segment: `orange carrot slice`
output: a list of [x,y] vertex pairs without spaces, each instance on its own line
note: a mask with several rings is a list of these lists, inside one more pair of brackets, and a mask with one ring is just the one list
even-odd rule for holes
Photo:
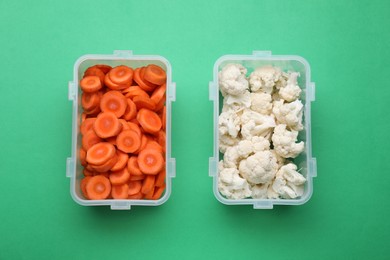
[[86,158],[86,150],[81,147],[79,150],[79,153],[80,163],[82,166],[86,166],[87,165]]
[[166,73],[162,68],[158,66],[153,64],[148,64],[150,65],[146,66],[144,76],[143,76],[145,80],[153,84],[157,85],[161,85],[165,83],[166,81]]
[[111,189],[111,185],[109,180],[105,177],[101,175],[97,175],[92,177],[88,180],[88,181],[85,188],[88,195],[89,199],[94,200],[98,200],[105,199],[110,195]]
[[147,142],[145,147],[143,148],[146,149],[152,149],[157,151],[161,153],[162,155],[164,152],[163,148],[157,141],[153,140],[148,140],[148,142]]
[[162,125],[162,129],[165,130],[166,130],[166,106],[164,106],[163,109],[161,117]]
[[119,119],[125,112],[127,107],[127,102],[125,97],[121,92],[112,90],[114,91],[109,91],[105,93],[102,97],[100,101],[100,107],[101,111],[106,112],[110,112],[114,113]]
[[156,106],[156,104],[153,100],[148,97],[139,96],[135,96],[133,99],[133,101],[137,108],[137,110],[144,108],[151,110],[155,110]]
[[149,94],[144,90],[138,86],[131,86],[121,91],[124,93],[125,97],[132,99],[136,96],[150,97],[149,96]]
[[140,192],[142,187],[142,181],[129,181],[128,184],[128,195],[134,195]]
[[156,104],[158,104],[162,99],[163,101],[166,90],[166,84],[164,84],[156,88],[153,92],[150,97],[155,103]]
[[154,175],[158,174],[163,168],[164,166],[164,159],[160,151],[154,149],[148,148],[143,149],[138,155],[137,160],[139,168],[143,174]]
[[131,176],[139,176],[143,175],[143,174],[139,168],[137,158],[137,156],[131,156],[128,161],[127,166],[129,172]]
[[161,172],[160,171],[156,177],[155,186],[160,187],[164,185],[166,176],[166,171],[164,168]]
[[101,142],[94,145],[87,150],[86,161],[90,164],[97,165],[101,165],[105,163],[115,155],[116,151],[115,147],[111,144],[107,142]]
[[142,133],[140,128],[139,125],[136,124],[132,122],[127,122],[127,127],[128,125],[129,130],[132,130],[136,132],[139,136],[140,138],[142,135]]
[[128,84],[129,86],[132,82],[133,76],[133,69],[132,69],[129,67],[122,65],[120,66],[118,66],[110,70],[107,75],[108,75],[112,82],[119,85],[124,85]]
[[102,139],[98,136],[96,135],[95,131],[91,129],[91,130],[86,133],[86,134],[82,136],[82,141],[81,139],[82,144],[82,148],[86,151],[88,151],[89,148],[98,143],[102,141]]
[[104,64],[96,64],[98,65],[94,65],[94,67],[98,68],[105,74],[107,74],[112,68],[111,66]]
[[154,189],[155,177],[154,175],[147,175],[143,181],[142,184],[141,192],[144,194],[148,194],[150,192]]
[[127,183],[123,183],[123,184],[116,185],[112,185],[111,194],[112,198],[115,199],[127,199],[128,197],[128,192],[129,188]]
[[134,131],[132,130],[126,130],[124,131],[123,131],[117,136],[116,143],[118,149],[126,153],[132,153],[136,151],[140,148],[141,142],[140,136]]
[[140,88],[148,92],[150,92],[154,90],[155,86],[150,86],[142,79],[141,74],[141,70],[144,68],[142,67],[143,68],[138,68],[134,70],[134,81],[138,84]]
[[118,134],[122,129],[122,125],[115,114],[111,112],[101,112],[97,117],[95,121],[93,126],[94,130],[98,136],[102,138],[106,138],[114,136]]
[[118,160],[116,164],[111,168],[111,171],[117,171],[121,170],[126,167],[127,167],[128,160],[129,158],[128,154],[123,152],[117,149],[116,154],[118,156]]
[[140,109],[137,115],[137,119],[140,124],[146,133],[156,133],[161,129],[162,125],[162,123],[160,117],[153,111],[143,108],[141,109]]
[[89,171],[88,169],[84,168],[83,171],[83,175],[86,176],[94,176],[95,175],[93,171]]
[[88,192],[87,194],[86,186],[89,181],[92,177],[91,176],[87,176],[83,178],[80,183],[80,186],[82,193],[86,199],[89,199]]
[[126,98],[127,106],[124,114],[122,118],[128,121],[135,118],[137,114],[137,108],[136,104],[129,98]]
[[136,181],[145,179],[146,175],[142,174],[143,175],[131,175],[129,181]]
[[90,117],[92,118],[87,118],[81,123],[80,128],[80,133],[83,135],[85,135],[88,131],[92,129],[93,127],[94,121],[97,119],[94,117]]
[[88,110],[90,111],[94,109],[98,106],[99,106],[101,96],[101,92],[99,91],[94,92],[89,93],[85,92],[84,91],[81,97],[81,103],[84,110]]
[[102,85],[100,80],[99,77],[95,76],[86,76],[88,77],[84,77],[80,82],[80,86],[83,91],[88,93],[95,92],[102,88]]
[[104,83],[109,89],[114,90],[122,90],[129,87],[129,85],[123,85],[117,84],[113,82],[112,81],[110,78],[108,73],[107,73],[104,78]]
[[97,76],[99,79],[102,85],[103,85],[104,81],[105,74],[104,74],[102,70],[95,66],[93,66],[89,68],[85,71],[84,76],[84,78],[90,76]]
[[109,176],[109,177],[111,184],[116,185],[125,183],[129,181],[130,175],[130,174],[126,167],[118,171],[112,171]]
[[129,199],[133,200],[137,200],[142,199],[144,195],[140,192],[137,193],[133,195],[129,195],[128,198]]
[[115,164],[117,163],[118,159],[119,158],[115,155],[105,163],[101,165],[95,165],[89,164],[93,170],[94,171],[100,173],[104,173],[110,171]]
[[158,200],[162,195],[165,190],[165,184],[162,186],[158,187],[156,186],[154,190],[154,193],[152,197],[153,200]]

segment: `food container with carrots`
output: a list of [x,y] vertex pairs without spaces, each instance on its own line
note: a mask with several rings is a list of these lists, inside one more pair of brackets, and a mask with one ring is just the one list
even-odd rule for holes
[[171,157],[171,104],[175,99],[175,85],[172,81],[170,63],[164,57],[151,55],[135,55],[130,51],[115,51],[113,55],[84,55],[77,60],[74,66],[74,79],[69,84],[69,98],[73,103],[72,134],[72,154],[67,160],[66,176],[70,178],[70,190],[72,198],[80,205],[89,206],[109,206],[113,209],[130,209],[132,205],[145,206],[159,206],[168,200],[172,187],[171,179],[175,176],[175,159]]

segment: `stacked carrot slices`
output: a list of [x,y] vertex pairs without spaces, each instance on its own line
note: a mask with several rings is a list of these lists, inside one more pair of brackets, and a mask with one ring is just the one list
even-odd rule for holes
[[81,190],[86,199],[94,200],[113,199],[139,199],[158,200],[164,192],[166,175],[165,162],[166,136],[165,132],[166,124],[166,72],[159,66],[152,64],[135,69],[122,65],[113,68],[107,65],[100,64],[88,68],[80,82],[80,87],[82,91],[81,102],[83,109],[80,128],[81,137],[81,145],[79,156],[84,176],[80,184]]

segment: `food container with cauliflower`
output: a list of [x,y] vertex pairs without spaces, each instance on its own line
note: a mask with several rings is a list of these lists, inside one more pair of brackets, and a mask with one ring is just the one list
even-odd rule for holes
[[298,56],[274,56],[269,52],[260,52],[256,51],[251,55],[226,55],[217,60],[214,67],[214,78],[210,85],[210,98],[214,103],[214,153],[210,160],[210,174],[213,178],[213,188],[216,198],[222,203],[231,205],[238,204],[250,204],[257,208],[271,208],[275,205],[297,205],[305,203],[310,199],[313,189],[313,179],[316,175],[316,159],[312,157],[311,136],[311,102],[315,100],[314,84],[310,78],[310,67],[306,60]]

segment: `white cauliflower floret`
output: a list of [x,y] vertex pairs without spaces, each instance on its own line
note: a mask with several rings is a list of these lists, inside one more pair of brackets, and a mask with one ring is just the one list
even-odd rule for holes
[[219,136],[219,150],[221,153],[225,153],[226,149],[229,147],[235,146],[239,141],[240,140],[237,136],[237,138],[234,138],[227,134],[224,134]]
[[273,189],[273,185],[271,183],[268,187],[267,192],[267,198],[270,199],[277,199],[279,198],[279,194]]
[[299,98],[301,91],[300,87],[299,87],[297,82],[297,78],[299,75],[299,73],[295,72],[291,72],[289,75],[286,86],[280,88],[279,93],[280,97],[288,102],[291,102]]
[[237,111],[237,110],[241,110],[245,108],[249,108],[251,105],[251,93],[247,90],[242,94],[234,96],[232,95],[226,95],[224,99],[224,104],[225,104]]
[[261,136],[254,136],[251,138],[252,148],[254,153],[257,152],[268,150],[270,149],[270,144],[269,140]]
[[223,96],[230,95],[237,96],[245,93],[248,88],[248,82],[246,78],[247,69],[240,64],[227,64],[219,73],[219,84],[220,90]]
[[297,167],[294,163],[289,163],[289,164],[282,166],[277,173],[274,181],[272,185],[273,190],[278,193],[280,197],[289,199],[293,199],[303,195],[304,189],[303,184],[307,181],[300,173],[296,171]]
[[294,130],[289,131],[286,127],[286,125],[284,124],[280,124],[275,127],[274,132],[272,136],[272,140],[274,147],[275,152],[281,156],[281,157],[288,158],[294,158],[300,154],[304,149],[304,142],[302,141],[298,143],[296,143],[298,134],[298,132]]
[[290,103],[285,103],[283,99],[278,101],[274,101],[273,107],[272,111],[276,118],[278,123],[285,124],[291,128],[292,129],[299,131],[303,129],[302,121],[303,109],[303,105],[300,100],[296,100]]
[[280,68],[271,66],[261,66],[263,67],[256,68],[250,75],[249,79],[250,87],[252,92],[262,92],[270,94],[272,93],[276,82],[280,79],[282,73],[281,72]]
[[241,175],[249,182],[253,184],[257,184],[266,183],[272,180],[276,173],[278,167],[275,156],[269,151],[260,151],[262,152],[257,152],[253,155],[250,156],[246,159],[241,160],[239,164],[239,171]]
[[[277,82],[275,84],[275,89],[278,90],[281,88],[285,87],[287,85],[287,81],[289,76],[289,73],[282,71],[281,76]],[[277,91],[274,93],[278,93]]]
[[254,149],[253,144],[250,140],[242,140],[237,144],[236,149],[237,147],[237,152],[241,159],[242,158],[246,158],[251,154],[252,154]]
[[269,138],[271,134],[273,129],[276,125],[275,120],[273,116],[264,115],[251,110],[245,110],[241,116],[241,134],[244,139],[250,139],[254,136],[261,136]]
[[240,157],[238,153],[238,151],[237,146],[233,146],[231,147],[227,147],[225,152],[224,155],[223,166],[226,168],[237,168],[238,161]]
[[252,193],[249,185],[247,181],[239,176],[239,171],[235,168],[224,168],[219,172],[218,185],[218,189],[222,195],[229,199],[241,199],[250,197]]
[[279,168],[286,164],[286,160],[285,158],[280,156],[275,150],[271,150],[271,151],[275,156],[277,160],[278,168]]
[[222,112],[219,116],[219,122],[218,120],[219,127],[219,135],[223,135],[227,134],[234,138],[237,137],[238,134],[240,130],[240,117],[232,110],[227,110],[229,111]]
[[270,94],[264,93],[251,93],[250,96],[251,100],[251,104],[250,108],[254,111],[258,112],[265,115],[269,115],[271,113],[272,109],[272,97]]
[[251,185],[250,187],[252,192],[252,196],[250,196],[254,199],[267,199],[268,196],[267,195],[268,188],[270,184],[271,183],[264,183],[266,184],[261,184]]

